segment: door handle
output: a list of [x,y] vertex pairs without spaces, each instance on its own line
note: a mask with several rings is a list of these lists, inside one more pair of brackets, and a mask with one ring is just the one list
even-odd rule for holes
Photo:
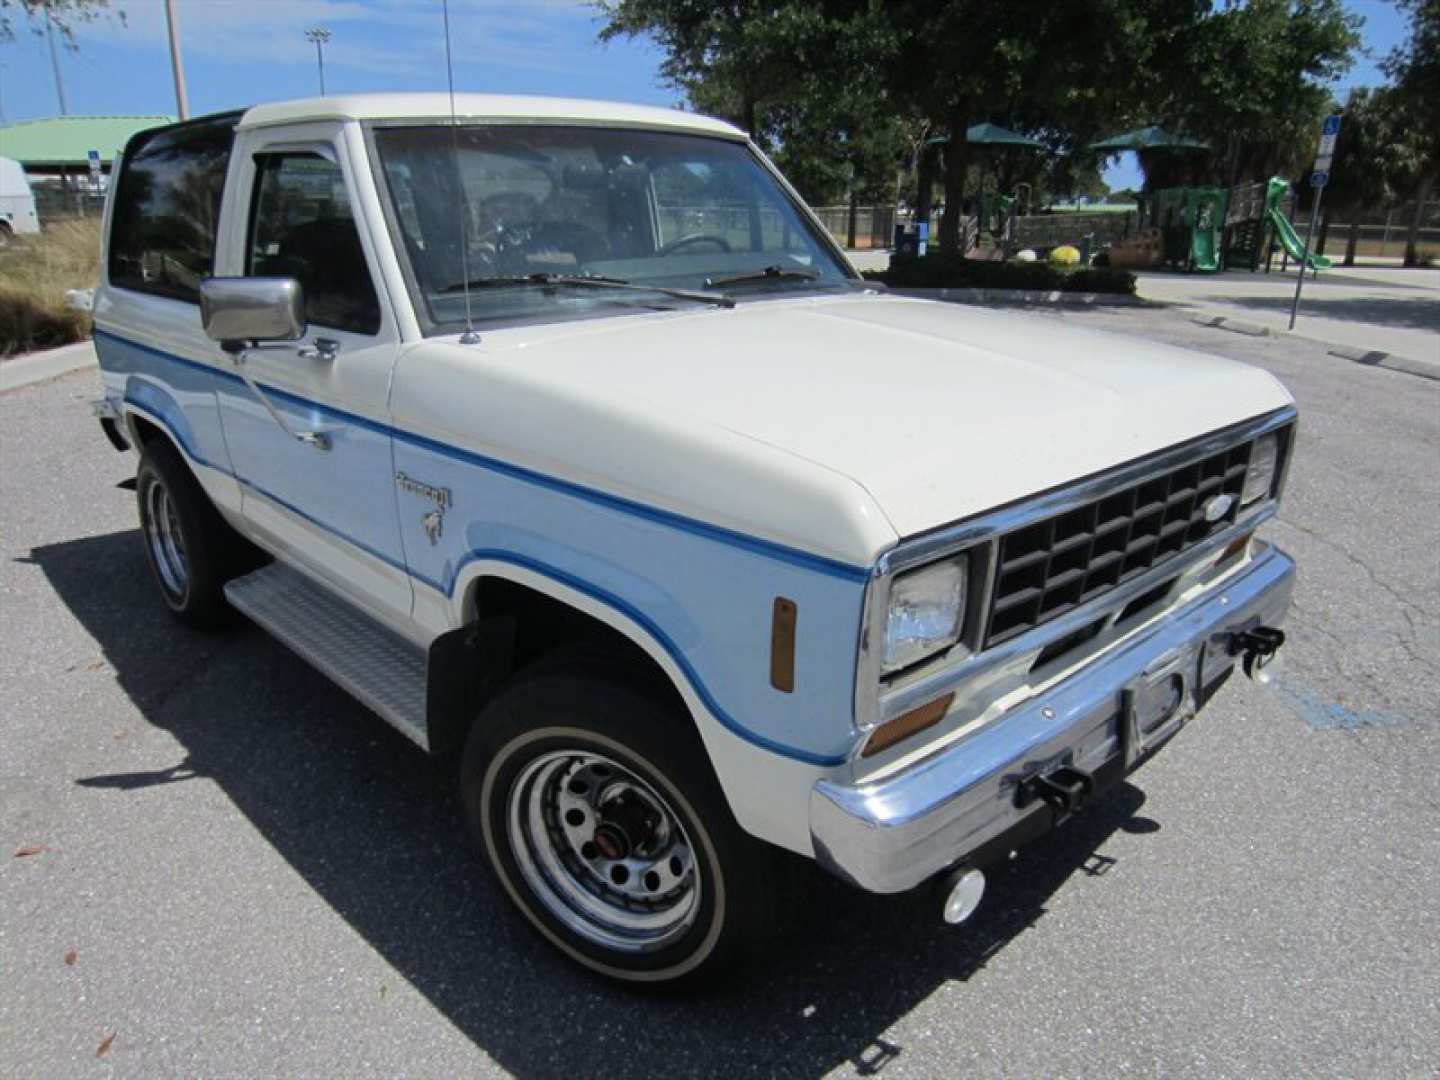
[[250,377],[245,368],[246,349],[233,354],[237,372],[250,390],[255,394],[276,424],[290,437],[319,451],[329,451],[333,444],[330,434],[320,430],[295,430],[290,427],[259,386]]

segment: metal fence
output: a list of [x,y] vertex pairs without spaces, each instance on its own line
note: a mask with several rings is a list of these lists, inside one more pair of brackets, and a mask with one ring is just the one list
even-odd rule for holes
[[[888,249],[892,244],[896,219],[895,206],[858,206],[856,210],[856,221],[854,247],[862,249]],[[843,246],[848,246],[850,213],[848,205],[816,207],[812,208],[835,240]]]
[[1016,218],[1015,244],[1022,248],[1050,248],[1066,244],[1079,247],[1087,235],[1091,237],[1092,246],[1111,244],[1134,234],[1137,228],[1137,215],[1134,211],[1098,213],[1064,213],[1027,215]]
[[103,191],[96,192],[88,182],[65,182],[57,178],[31,181],[31,190],[35,200],[37,217],[43,222],[79,218],[98,218],[103,214],[105,195]]
[[[1411,222],[1417,209],[1414,202],[1385,209],[1362,211],[1356,214],[1346,212],[1331,217],[1324,244],[1317,249],[1334,257],[1343,254],[1349,241],[1352,224],[1358,226],[1356,254],[1360,256],[1391,258],[1403,258]],[[1440,253],[1440,199],[1425,202],[1422,208],[1418,244],[1427,252]]]
[[[749,207],[741,202],[731,206],[691,206],[679,204],[661,205],[659,209],[662,241],[696,233],[723,237],[739,250],[748,247],[752,222]],[[890,248],[897,214],[893,206],[858,206],[856,212],[855,246],[859,248]],[[760,209],[756,221],[767,248],[789,249],[791,243],[785,217],[776,209]],[[833,238],[844,247],[849,243],[850,207],[841,205],[812,208]]]

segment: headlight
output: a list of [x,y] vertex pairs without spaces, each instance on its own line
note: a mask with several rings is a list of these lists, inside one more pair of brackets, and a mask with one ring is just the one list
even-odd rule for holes
[[968,576],[967,559],[962,556],[898,575],[891,583],[882,666],[886,674],[905,667],[957,643],[962,629]]
[[1275,432],[1259,438],[1253,448],[1241,495],[1241,506],[1247,506],[1264,497],[1269,495],[1273,488],[1278,458],[1278,437]]

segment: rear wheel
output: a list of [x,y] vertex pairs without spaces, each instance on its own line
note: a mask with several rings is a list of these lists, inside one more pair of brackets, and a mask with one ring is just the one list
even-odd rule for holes
[[236,561],[238,538],[222,519],[177,451],[166,440],[154,439],[144,446],[136,478],[137,499],[146,557],[165,604],[176,617],[194,626],[211,627],[221,621],[227,610],[222,590],[227,572]]
[[672,986],[709,982],[734,966],[764,924],[774,893],[770,886],[771,852],[737,827],[685,713],[637,686],[611,676],[551,669],[519,680],[485,708],[467,744],[462,775],[463,798],[469,823],[507,894],[536,929],[571,958],[609,977],[635,985]]

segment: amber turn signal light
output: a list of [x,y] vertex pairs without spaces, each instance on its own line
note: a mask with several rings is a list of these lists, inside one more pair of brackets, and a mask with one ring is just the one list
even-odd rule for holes
[[943,718],[953,701],[955,695],[951,693],[904,714],[879,726],[872,732],[861,753],[861,757],[869,757],[914,734],[933,726]]
[[1254,534],[1253,530],[1232,541],[1223,551],[1220,557],[1216,561],[1217,565],[1228,561],[1244,552],[1248,546]]

